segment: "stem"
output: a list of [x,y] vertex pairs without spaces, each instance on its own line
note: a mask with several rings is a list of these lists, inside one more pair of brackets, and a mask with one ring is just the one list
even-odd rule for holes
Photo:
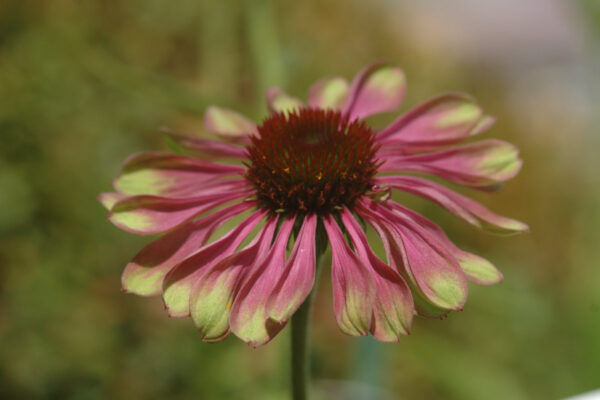
[[309,339],[308,335],[309,329],[309,318],[315,291],[314,288],[309,296],[292,317],[291,322],[291,336],[292,354],[291,358],[292,368],[292,400],[306,400],[307,396],[310,371],[309,368]]
[[323,229],[319,225],[316,238],[317,248],[315,282],[312,290],[304,302],[293,315],[291,319],[291,345],[292,349],[291,362],[292,400],[307,400],[308,396],[308,388],[310,380],[310,359],[309,355],[310,343],[309,337],[310,317],[312,306],[317,289],[318,278],[320,274],[322,257],[327,247],[327,240],[323,241],[324,235]]

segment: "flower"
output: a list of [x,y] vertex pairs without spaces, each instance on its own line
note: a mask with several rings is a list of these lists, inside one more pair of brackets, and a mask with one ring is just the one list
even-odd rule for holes
[[[490,189],[515,176],[522,165],[516,148],[507,142],[489,139],[465,144],[460,143],[488,129],[494,122],[471,97],[460,94],[443,94],[420,105],[377,132],[363,120],[370,115],[397,109],[405,93],[405,77],[399,68],[378,64],[363,69],[350,84],[342,78],[323,79],[310,87],[307,105],[276,87],[266,92],[270,114],[260,125],[233,111],[216,107],[207,108],[204,122],[206,129],[220,136],[221,141],[168,133],[170,138],[186,155],[152,152],[135,154],[128,158],[113,185],[116,192],[100,194],[100,200],[109,211],[109,220],[123,230],[141,235],[164,234],[141,250],[127,266],[122,277],[123,290],[145,296],[162,295],[170,317],[191,316],[204,341],[220,341],[231,332],[254,346],[265,344],[280,331],[309,294],[314,286],[317,254],[328,239],[332,255],[331,269],[335,317],[341,330],[348,335],[372,335],[380,341],[397,341],[409,331],[414,313],[435,318],[463,308],[467,297],[467,280],[484,286],[500,282],[503,276],[489,261],[457,248],[437,225],[391,199],[391,190],[400,190],[430,200],[471,224],[488,231],[507,234],[528,230],[526,224],[493,213],[482,205],[420,175],[428,175],[471,188]],[[365,223],[372,226],[384,245],[385,255],[381,260],[372,249],[363,227]],[[246,217],[223,236],[209,241],[218,227],[244,213]]]

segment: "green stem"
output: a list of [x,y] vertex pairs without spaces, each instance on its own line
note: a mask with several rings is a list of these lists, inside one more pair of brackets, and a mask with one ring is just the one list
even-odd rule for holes
[[309,339],[308,335],[309,329],[309,320],[313,297],[314,297],[314,289],[309,296],[293,316],[291,320],[291,337],[292,353],[291,357],[292,369],[292,400],[307,400],[307,395],[310,372],[309,365]]
[[317,255],[316,260],[315,283],[312,290],[304,302],[293,315],[291,319],[291,373],[292,395],[292,400],[307,400],[308,396],[308,389],[310,381],[310,359],[309,355],[310,343],[309,337],[310,317],[312,307],[317,289],[322,257],[325,251],[327,242],[320,240],[323,236],[319,229],[317,232]]

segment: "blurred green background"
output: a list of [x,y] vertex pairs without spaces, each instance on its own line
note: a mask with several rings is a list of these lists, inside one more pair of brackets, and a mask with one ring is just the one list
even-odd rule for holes
[[557,399],[600,388],[600,188],[599,135],[600,8],[599,1],[520,0],[333,1],[278,2],[274,1],[44,0],[2,0],[0,10],[0,399],[287,399],[289,342],[287,329],[265,347],[254,350],[233,337],[217,345],[201,343],[190,320],[167,319],[160,298],[142,298],[120,293],[121,269],[149,239],[126,234],[109,224],[95,196],[106,190],[125,156],[136,151],[166,149],[159,126],[202,135],[201,112],[209,103],[235,108],[258,120],[265,116],[264,90],[278,84],[303,98],[310,83],[324,76],[340,75],[350,78],[366,64],[382,58],[405,68],[409,89],[404,110],[442,91],[463,91],[473,94],[499,122],[487,135],[507,140],[520,146],[525,163],[522,173],[497,194],[471,194],[495,211],[530,223],[531,234],[502,239],[481,233],[423,201],[408,200],[412,207],[437,221],[459,245],[489,258],[504,272],[505,282],[492,288],[472,287],[466,310],[443,321],[416,319],[411,335],[399,344],[381,344],[368,338],[346,338],[335,325],[328,282],[324,278],[315,309],[312,339],[314,384],[323,399]]

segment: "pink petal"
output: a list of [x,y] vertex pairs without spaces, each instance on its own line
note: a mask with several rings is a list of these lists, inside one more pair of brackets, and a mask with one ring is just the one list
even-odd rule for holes
[[479,285],[492,285],[501,282],[503,278],[501,272],[496,269],[494,265],[487,260],[479,256],[462,250],[452,243],[440,227],[423,216],[396,203],[391,202],[390,206],[407,216],[433,236],[446,248],[459,263],[463,271],[469,280]]
[[171,197],[185,197],[196,194],[201,195],[208,182],[214,181],[220,178],[235,175],[243,175],[245,171],[244,167],[202,161],[195,158],[174,154],[154,152],[146,152],[133,155],[126,160],[118,177],[112,182],[117,192],[128,195],[153,195]]
[[292,251],[279,280],[275,286],[267,302],[266,310],[270,318],[281,323],[288,320],[302,304],[311,291],[314,285],[316,264],[315,241],[315,235],[317,223],[317,217],[314,213],[306,215]]
[[373,252],[362,229],[346,207],[341,213],[341,217],[357,253],[361,260],[368,269],[375,286],[375,300],[373,304],[373,319],[370,331],[377,340],[388,342],[400,341],[400,335],[408,335],[414,312],[414,305],[410,290],[403,278],[392,268],[381,261]]
[[178,263],[200,248],[218,227],[231,218],[257,205],[255,202],[242,202],[220,210],[204,218],[188,224],[167,234],[152,242],[142,249],[126,267],[122,276],[122,286],[125,291],[144,296],[159,295],[162,290],[163,280],[166,274]]
[[203,269],[193,285],[189,302],[191,315],[202,336],[202,340],[210,342],[222,340],[229,332],[229,321],[232,305],[240,289],[242,279],[248,272],[249,268],[264,258],[270,247],[274,232],[277,225],[278,217],[271,217],[260,232],[246,248],[223,259],[217,263]]
[[373,226],[381,239],[384,246],[386,257],[388,262],[393,269],[400,272],[411,291],[412,297],[414,302],[415,310],[420,316],[429,317],[437,317],[435,318],[445,317],[450,311],[438,308],[431,304],[421,292],[418,288],[409,271],[408,261],[404,253],[400,236],[395,229],[384,221],[380,221],[379,217],[373,214],[372,212],[361,207],[357,209],[358,213]]
[[349,335],[356,336],[368,335],[372,325],[372,310],[375,299],[375,288],[368,270],[359,258],[348,246],[342,232],[332,216],[328,215],[322,219],[328,235],[332,253],[332,280],[334,303],[334,310],[338,325],[343,332]]
[[362,119],[374,114],[391,111],[399,107],[404,97],[406,86],[406,82],[404,74],[401,69],[380,64],[374,64],[362,70],[352,81],[343,111],[345,114],[349,115],[351,120],[358,119]]
[[433,174],[452,182],[473,187],[490,187],[514,177],[520,170],[522,162],[518,157],[518,149],[509,143],[497,140],[485,140],[437,152],[420,155],[388,157],[380,168],[380,172],[411,172]]
[[106,210],[110,211],[114,204],[119,201],[123,199],[128,196],[118,193],[110,193],[106,192],[104,193],[100,193],[100,194],[97,199],[102,205]]
[[266,94],[268,107],[271,113],[287,113],[291,112],[296,109],[302,108],[304,105],[302,101],[287,94],[285,91],[278,87],[273,87],[268,89]]
[[[377,136],[378,140],[387,154],[401,153],[413,153],[434,150],[438,148],[459,142],[475,134],[482,132],[482,128],[487,128],[493,119],[484,116],[481,107],[471,98],[465,95],[451,93],[436,97],[415,108],[402,116],[381,131]],[[480,125],[481,121],[486,121],[486,125]]]
[[[246,159],[246,152],[245,148],[226,142],[196,137],[191,135],[185,135],[166,132],[168,137],[174,146],[180,148],[185,153],[199,158],[210,159],[228,158],[239,159]],[[245,144],[249,143],[248,137],[241,137],[237,140],[241,143]]]
[[310,87],[308,97],[308,106],[311,107],[325,109],[341,110],[346,100],[349,89],[349,84],[344,78],[336,77],[337,78],[323,79],[317,82]]
[[265,216],[266,212],[262,211],[257,211],[251,215],[227,234],[218,240],[203,247],[171,269],[164,279],[163,286],[163,299],[168,310],[170,316],[179,317],[184,317],[189,315],[190,309],[190,295],[192,287],[197,278],[206,270],[234,252],[261,220]]
[[[468,288],[466,278],[459,264],[444,246],[433,236],[405,215],[388,210],[388,207],[372,202],[368,203],[364,201],[365,206],[361,209],[365,218],[385,226],[392,237],[387,238],[394,243],[391,254],[396,260],[397,265],[407,267],[404,272],[413,285],[433,304],[439,308],[449,310],[462,310],[467,297]],[[395,250],[401,250],[400,254]]]
[[144,235],[162,233],[172,229],[196,217],[209,210],[231,201],[249,196],[252,192],[249,188],[239,190],[181,199],[175,199],[155,196],[143,195],[129,197],[115,203],[109,214],[109,220],[118,227],[129,232]]
[[376,178],[376,183],[384,185],[388,185],[394,188],[408,192],[427,199],[443,207],[465,221],[480,228],[499,234],[513,234],[529,230],[527,225],[519,221],[501,216],[494,213],[479,203],[431,181],[422,178],[405,176],[386,176],[384,177]]
[[214,106],[207,108],[204,117],[204,125],[207,130],[225,137],[235,139],[245,137],[256,133],[256,124],[252,121],[244,116],[232,110],[227,109]]
[[266,305],[275,285],[282,278],[286,261],[286,250],[289,237],[295,221],[295,217],[287,217],[282,223],[278,234],[269,252],[261,261],[250,266],[250,270],[244,277],[244,281],[232,307],[230,318],[230,329],[236,336],[255,347],[265,344],[269,341],[285,326],[285,322],[281,323],[270,320],[266,311]]

